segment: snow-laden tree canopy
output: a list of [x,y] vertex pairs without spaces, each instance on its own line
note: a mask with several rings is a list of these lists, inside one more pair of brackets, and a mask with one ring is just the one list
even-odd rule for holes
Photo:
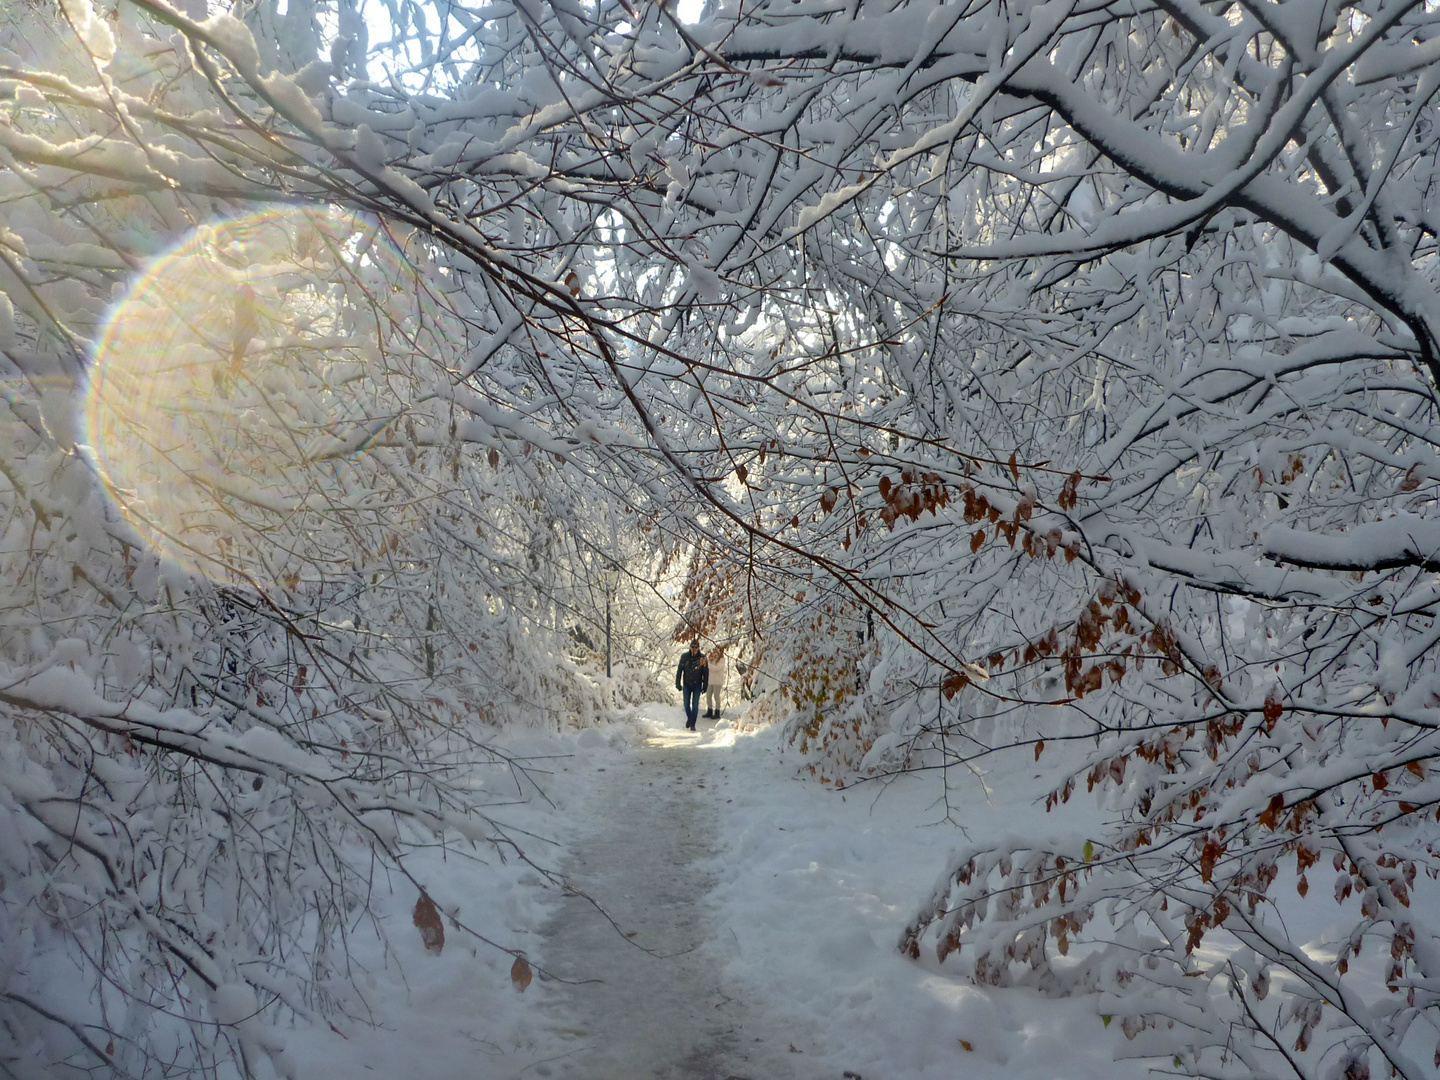
[[[737,641],[779,692],[770,706],[830,777],[963,760],[1008,746],[1086,745],[1084,767],[1055,776],[1055,834],[957,854],[901,941],[971,979],[1091,992],[1179,1070],[1210,1076],[1430,1076],[1440,1028],[1440,937],[1411,911],[1433,907],[1440,790],[1436,496],[1440,320],[1435,261],[1439,64],[1433,5],[1413,2],[762,2],[749,4],[268,2],[32,0],[7,7],[0,29],[0,347],[5,355],[3,716],[23,752],[4,767],[6,889],[32,889],[0,913],[21,929],[45,919],[112,994],[192,1018],[192,1068],[268,1069],[264,1028],[237,1000],[324,1015],[323,966],[355,838],[401,858],[387,814],[492,838],[445,783],[483,738],[471,714],[596,710],[554,635],[624,581],[643,583],[692,546],[678,631]],[[212,864],[222,842],[233,880],[254,881],[273,839],[237,826],[257,798],[323,834],[333,892],[258,891],[248,939],[213,944],[204,874],[178,899],[145,891],[146,866]],[[2,996],[9,1063],[35,1030],[69,1029],[76,1064],[141,1074],[167,1028],[138,1008],[128,1029],[54,1011],[8,967]],[[1286,913],[1320,905],[1345,928],[1328,955],[1291,943]],[[1105,836],[1067,832],[1063,809],[1081,782],[1110,800]],[[182,969],[210,990],[177,1000],[166,975]],[[278,951],[298,942],[312,967],[279,969]],[[313,915],[300,931],[277,914],[296,902]]]

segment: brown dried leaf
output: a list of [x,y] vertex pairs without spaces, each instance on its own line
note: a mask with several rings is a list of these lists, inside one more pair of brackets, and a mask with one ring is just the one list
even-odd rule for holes
[[1281,703],[1279,686],[1274,686],[1267,696],[1262,708],[1262,716],[1266,727],[1267,733],[1272,731],[1283,713],[1283,707]]
[[1212,836],[1205,839],[1203,844],[1199,862],[1199,867],[1202,881],[1209,883],[1216,864],[1225,851],[1225,846],[1215,840]]
[[428,951],[438,955],[443,949],[445,938],[443,924],[439,910],[429,896],[422,891],[413,909],[413,923],[420,931],[423,944]]
[[1077,471],[1071,474],[1064,482],[1058,501],[1059,506],[1063,510],[1073,509],[1077,502],[1078,485],[1081,479],[1081,474]]
[[517,956],[513,962],[510,974],[512,981],[518,992],[523,993],[532,981],[532,970],[525,957]]
[[1259,823],[1273,832],[1278,826],[1279,816],[1285,805],[1284,794],[1276,793],[1271,798],[1265,810],[1261,812],[1258,818]]

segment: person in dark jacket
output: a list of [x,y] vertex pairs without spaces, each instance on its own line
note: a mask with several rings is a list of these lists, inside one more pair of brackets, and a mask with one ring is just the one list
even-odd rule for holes
[[692,639],[689,650],[680,657],[676,675],[676,689],[682,691],[687,730],[696,730],[701,695],[705,692],[708,686],[708,666],[706,656],[700,652],[698,639]]

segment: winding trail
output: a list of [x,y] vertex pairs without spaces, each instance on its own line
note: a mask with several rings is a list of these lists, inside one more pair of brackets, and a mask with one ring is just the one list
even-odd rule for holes
[[702,900],[715,880],[697,865],[717,853],[717,776],[728,754],[699,735],[676,727],[649,733],[638,748],[610,768],[593,804],[591,818],[564,869],[570,882],[600,903],[614,925],[583,898],[567,897],[542,931],[547,968],[575,984],[557,984],[549,997],[556,1015],[566,1017],[563,1033],[575,1046],[561,1057],[531,1066],[524,1074],[562,1080],[840,1080],[838,1071],[825,1069],[818,1051],[803,1033],[787,1028],[747,1003],[744,992],[727,982],[714,955],[701,947],[710,933],[726,934],[707,925]]

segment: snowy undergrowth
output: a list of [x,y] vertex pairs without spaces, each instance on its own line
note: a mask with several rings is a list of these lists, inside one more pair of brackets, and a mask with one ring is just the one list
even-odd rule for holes
[[[928,893],[954,847],[1027,831],[1053,832],[1061,823],[1043,811],[1043,778],[1019,759],[987,774],[951,775],[948,809],[939,773],[906,776],[887,784],[862,784],[839,792],[796,777],[799,755],[781,751],[774,728],[718,738],[729,746],[718,798],[726,847],[715,860],[721,883],[708,900],[717,929],[711,943],[731,974],[778,1014],[810,1027],[836,1068],[886,1080],[988,1080],[1035,1080],[1143,1077],[1161,1061],[1135,1058],[1138,1047],[1125,1039],[1118,1024],[1107,1025],[1094,997],[1051,998],[1029,988],[976,987],[930,959],[918,964],[901,956],[896,942],[918,899]],[[1067,814],[1066,828],[1082,829],[1099,812],[1077,808]]]
[[[978,986],[960,964],[939,962],[932,947],[911,962],[896,948],[901,930],[958,850],[1014,846],[1020,836],[1036,843],[1059,834],[1096,835],[1108,814],[1101,795],[1077,798],[1047,814],[1043,804],[1054,775],[1020,753],[992,759],[988,770],[950,769],[948,788],[938,770],[836,789],[797,777],[805,761],[769,729],[741,734],[726,730],[711,741],[728,749],[717,796],[724,846],[712,866],[721,883],[708,899],[715,928],[711,945],[736,980],[750,987],[767,1009],[811,1029],[837,1068],[887,1080],[1096,1078],[1141,1077],[1178,1067],[1174,1055],[1192,1053],[1179,1026],[1137,1024],[1120,1014],[1125,1004],[1109,993],[1045,992],[1032,986]],[[1328,895],[1299,895],[1296,875],[1283,867],[1275,892],[1281,918],[1297,947],[1320,963],[1332,960],[1351,934],[1343,912]],[[1254,957],[1231,936],[1215,933],[1196,951],[1197,971],[1224,971],[1229,961],[1254,968]],[[1351,969],[1369,971],[1378,986],[1390,955],[1367,945]],[[1267,1007],[1302,989],[1285,973],[1275,971]],[[1434,925],[1433,897],[1416,890],[1413,917]],[[1059,965],[1076,967],[1097,944],[1077,944]],[[1417,1058],[1428,1050],[1414,1030],[1402,1050]],[[1178,1005],[1161,993],[1151,999],[1157,1016]],[[1224,996],[1224,979],[1211,983],[1210,994]]]

